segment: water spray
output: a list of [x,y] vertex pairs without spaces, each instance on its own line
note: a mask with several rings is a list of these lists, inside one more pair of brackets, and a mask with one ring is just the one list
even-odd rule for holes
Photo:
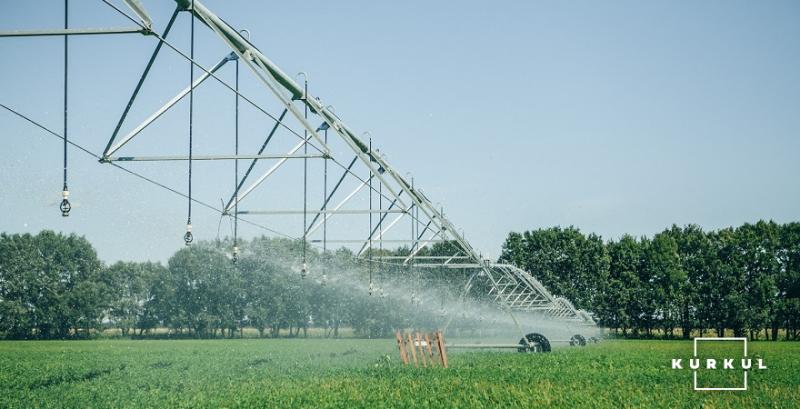
[[[300,274],[303,279],[309,274],[306,255],[310,235],[318,226],[312,221],[311,225],[307,224],[308,208],[308,156],[309,145],[321,151],[324,162],[323,205],[321,210],[323,231],[323,254],[327,254],[327,220],[330,214],[327,207],[328,196],[327,175],[328,158],[340,165],[337,159],[330,156],[327,134],[328,127],[347,144],[356,156],[346,169],[339,183],[349,174],[364,182],[349,198],[365,186],[369,185],[369,234],[366,242],[369,247],[369,295],[377,290],[382,298],[386,295],[382,287],[373,283],[373,213],[382,214],[378,221],[378,254],[381,260],[385,257],[383,246],[383,218],[389,210],[384,211],[383,196],[384,188],[403,207],[396,209],[411,221],[411,235],[408,254],[397,268],[409,271],[405,278],[411,288],[411,303],[422,307],[423,299],[428,300],[427,311],[435,316],[438,304],[425,283],[421,282],[421,271],[432,264],[427,262],[416,264],[418,259],[435,260],[441,258],[421,251],[432,243],[441,242],[456,245],[463,256],[454,255],[441,265],[449,264],[454,259],[464,260],[464,266],[479,270],[474,276],[486,278],[493,289],[487,293],[505,308],[504,313],[510,315],[516,326],[522,332],[514,314],[518,311],[536,312],[556,320],[569,321],[564,327],[574,322],[593,326],[592,317],[575,309],[567,300],[552,296],[546,288],[527,272],[514,266],[494,263],[476,251],[447,219],[441,205],[432,203],[421,189],[417,188],[410,174],[404,179],[387,161],[383,153],[373,149],[370,136],[368,148],[328,107],[323,107],[319,100],[309,95],[307,75],[303,74],[303,83],[299,86],[292,78],[287,76],[254,46],[238,32],[202,5],[199,0],[179,0],[182,8],[191,10],[190,45],[189,55],[178,52],[190,62],[189,88],[176,101],[188,94],[188,191],[186,195],[172,190],[188,199],[186,232],[183,238],[187,246],[193,242],[191,219],[193,202],[204,204],[193,197],[192,169],[194,161],[198,160],[193,153],[193,89],[207,77],[215,78],[236,94],[236,142],[234,160],[235,185],[234,195],[222,211],[223,215],[234,213],[234,228],[232,258],[235,262],[239,257],[237,238],[238,204],[242,197],[237,189],[247,176],[240,180],[238,176],[238,101],[240,97],[265,113],[264,109],[239,93],[238,80],[238,57],[249,66],[286,107],[284,115],[289,109],[305,127],[302,135],[284,124],[282,115],[276,122],[275,129],[281,124],[302,139],[303,167],[303,256]],[[215,75],[216,67],[210,70],[202,69],[205,73],[195,83],[195,43],[194,18],[200,20],[220,37],[234,52],[222,62],[237,60],[236,86],[232,87]],[[114,144],[116,134],[136,96],[158,52],[157,47],[101,157],[97,157],[104,163],[121,160],[184,160],[183,157],[132,157],[114,158],[110,156],[137,134],[132,133]],[[68,20],[65,12],[64,29],[54,33],[64,37],[64,180],[60,209],[63,217],[67,217],[71,209],[67,184],[67,143],[80,147],[68,141],[67,112],[67,38]],[[325,139],[321,149],[310,142],[311,136],[319,140],[317,131],[323,130],[322,126],[315,131],[307,125],[309,111],[322,116],[324,121]],[[358,276],[348,283],[341,279],[338,271],[330,270],[338,276],[329,286],[352,285],[363,291],[363,274],[360,270]],[[369,177],[365,182],[351,169],[359,157],[369,169]],[[162,44],[178,49],[164,39],[172,21],[162,37],[143,25],[143,33],[157,36],[160,40],[158,47]],[[494,312],[483,312],[478,319],[488,324],[495,324]],[[286,262],[286,272],[296,272],[297,258],[293,257]],[[453,311],[451,318],[460,313],[466,318],[462,307],[448,304],[447,310]],[[400,292],[394,286],[389,293],[405,300],[407,291]],[[304,104],[303,115],[291,105],[298,100]],[[230,155],[219,156],[215,155],[199,159],[230,160]],[[379,271],[375,281],[384,285],[393,281],[384,279]],[[378,210],[373,209],[373,191],[378,193]],[[321,278],[324,286],[328,280],[324,265]],[[133,172],[127,171],[152,183],[157,183]],[[407,202],[399,196],[404,193],[411,199]],[[541,326],[542,322],[534,320],[528,324]],[[532,343],[525,334],[524,342],[526,346]],[[469,319],[478,318],[472,311]],[[162,113],[172,105],[161,107]],[[296,156],[289,153],[283,160]],[[76,34],[82,30],[69,30]],[[446,312],[442,301],[442,314]],[[152,121],[141,124],[146,127]],[[106,1],[113,9],[117,7]],[[374,183],[378,183],[377,189],[373,188]],[[255,160],[262,156],[260,151]]]

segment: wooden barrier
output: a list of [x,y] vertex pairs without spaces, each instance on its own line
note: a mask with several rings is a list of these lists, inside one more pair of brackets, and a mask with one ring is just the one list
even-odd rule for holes
[[438,366],[448,368],[448,362],[445,344],[444,337],[441,331],[437,331],[430,333],[411,332],[405,333],[398,330],[396,333],[396,340],[403,365],[409,365],[413,362],[414,367],[418,367],[421,365],[425,368]]

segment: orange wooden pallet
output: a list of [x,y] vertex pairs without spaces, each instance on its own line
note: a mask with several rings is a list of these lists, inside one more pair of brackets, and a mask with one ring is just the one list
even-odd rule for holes
[[448,368],[448,361],[443,333],[439,330],[429,333],[422,333],[418,331],[408,332],[403,332],[399,330],[396,333],[396,340],[403,365],[408,365],[412,364],[416,367],[422,366],[426,368],[438,366]]

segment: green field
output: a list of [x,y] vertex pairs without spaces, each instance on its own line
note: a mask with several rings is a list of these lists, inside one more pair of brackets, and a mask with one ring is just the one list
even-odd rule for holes
[[418,369],[401,367],[393,340],[350,340],[297,339],[253,340],[130,341],[126,340],[0,342],[0,407],[411,407],[563,407],[567,408],[617,407],[798,407],[800,400],[800,343],[751,342],[749,356],[763,358],[769,369],[750,372],[750,390],[742,392],[693,392],[691,370],[670,370],[670,359],[692,357],[692,342],[670,341],[609,341],[581,348],[558,348],[549,354],[521,354],[513,352],[451,352],[451,369]]

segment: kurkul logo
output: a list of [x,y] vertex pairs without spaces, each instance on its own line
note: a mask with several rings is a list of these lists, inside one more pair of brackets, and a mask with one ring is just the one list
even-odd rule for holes
[[[687,362],[680,358],[672,359],[671,369],[691,369],[693,373],[693,388],[697,391],[744,391],[748,389],[748,371],[753,369],[758,370],[763,370],[767,369],[762,358],[752,359],[747,357],[747,337],[723,337],[717,338],[699,337],[694,339],[694,350],[693,357]],[[742,358],[702,359],[698,358],[698,344],[702,344],[705,341],[722,341],[741,342],[743,350]],[[738,385],[733,385],[706,387],[698,387],[698,370],[705,370],[742,371],[742,383]]]

